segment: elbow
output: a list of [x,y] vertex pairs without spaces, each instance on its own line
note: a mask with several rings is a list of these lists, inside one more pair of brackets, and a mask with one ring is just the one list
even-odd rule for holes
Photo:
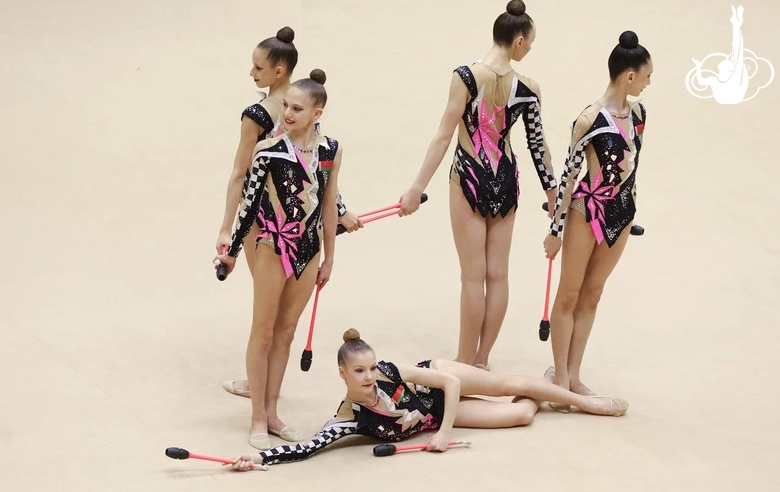
[[450,392],[458,397],[460,396],[461,384],[460,379],[453,375],[450,375],[448,383],[448,389]]

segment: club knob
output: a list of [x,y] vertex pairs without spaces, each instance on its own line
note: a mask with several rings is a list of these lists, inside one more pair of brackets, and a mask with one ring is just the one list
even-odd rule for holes
[[389,444],[382,444],[374,447],[373,450],[373,454],[376,456],[389,456],[395,454],[396,450],[395,445]]
[[547,341],[549,337],[550,329],[550,324],[548,320],[544,320],[540,322],[539,335],[541,341]]
[[189,452],[184,449],[176,447],[169,447],[165,451],[166,456],[173,459],[184,460],[189,458]]
[[300,366],[302,371],[306,372],[310,369],[312,361],[312,350],[304,350],[301,357],[301,361]]

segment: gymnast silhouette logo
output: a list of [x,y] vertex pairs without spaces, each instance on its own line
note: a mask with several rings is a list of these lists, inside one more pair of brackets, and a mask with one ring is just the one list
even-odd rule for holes
[[[700,61],[693,59],[695,66],[686,76],[686,87],[689,92],[696,97],[705,99],[712,97],[720,104],[736,104],[750,100],[757,95],[760,90],[766,87],[774,80],[774,68],[768,60],[757,56],[750,50],[745,48],[741,30],[744,9],[740,5],[736,11],[732,5],[732,16],[730,20],[733,28],[732,49],[731,54],[714,53],[709,55]],[[751,84],[750,80],[759,72],[759,61],[764,62],[769,69],[769,80],[764,84],[757,87],[755,82]],[[717,66],[718,72],[701,68],[709,58],[721,59]],[[750,84],[757,88],[750,96],[746,97]],[[706,92],[710,95],[698,95]],[[703,76],[710,73],[712,76]]]

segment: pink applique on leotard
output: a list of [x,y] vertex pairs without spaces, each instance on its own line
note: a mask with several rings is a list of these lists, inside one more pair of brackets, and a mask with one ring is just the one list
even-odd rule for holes
[[605,239],[601,227],[605,222],[605,215],[604,202],[614,199],[613,194],[616,188],[611,185],[602,185],[602,176],[600,172],[595,174],[590,184],[584,180],[580,182],[579,190],[571,195],[574,199],[585,198],[585,203],[590,212],[591,218],[590,225],[599,244]]
[[284,214],[280,206],[276,214],[276,222],[266,220],[262,214],[258,214],[258,218],[261,223],[261,233],[258,237],[268,238],[270,232],[277,235],[277,245],[281,253],[281,260],[285,271],[286,277],[290,277],[293,273],[293,267],[290,258],[296,259],[297,247],[296,240],[302,236],[303,232],[300,221],[295,221],[284,223],[284,225],[281,221]]
[[[501,137],[500,133],[505,127],[505,122],[503,116],[503,107],[496,108],[493,112],[488,112],[485,99],[483,98],[480,105],[479,119],[479,123],[472,137],[475,149],[475,155],[479,155],[480,149],[484,149],[492,168],[494,175],[497,171],[498,163],[501,155],[501,151],[498,145],[498,141]],[[500,128],[496,129],[495,125],[500,114]]]

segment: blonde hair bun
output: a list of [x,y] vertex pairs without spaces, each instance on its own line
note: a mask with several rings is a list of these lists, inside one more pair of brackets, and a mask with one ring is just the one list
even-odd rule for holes
[[351,340],[360,339],[360,335],[358,331],[355,329],[348,329],[343,335],[343,340],[345,343],[351,341]]

